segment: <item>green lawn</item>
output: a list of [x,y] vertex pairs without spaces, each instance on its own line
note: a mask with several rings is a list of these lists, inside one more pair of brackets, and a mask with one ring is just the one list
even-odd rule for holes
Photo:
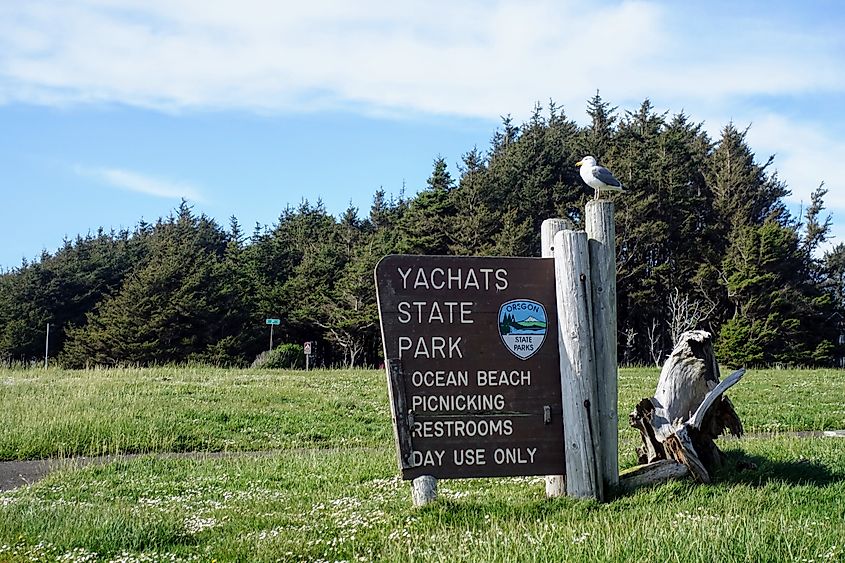
[[[56,473],[36,485],[0,494],[0,561],[547,561],[844,561],[845,553],[845,438],[800,439],[786,435],[722,443],[732,461],[743,459],[757,463],[757,470],[737,472],[731,463],[711,486],[677,481],[603,503],[544,498],[542,478],[485,479],[441,481],[439,501],[423,509],[411,508],[408,484],[397,479],[383,372],[369,371],[274,372],[197,369],[154,369],[78,372],[0,371],[0,449],[6,459],[77,453],[152,452],[174,450],[278,450],[269,455],[203,459],[159,459],[151,457]],[[845,373],[837,371],[760,371],[752,371],[729,393],[749,431],[845,429]],[[627,413],[640,397],[652,394],[658,371],[626,368],[620,375],[620,413]],[[632,465],[636,433],[625,427],[620,442],[622,467]]]
[[[29,459],[60,456],[193,451],[240,451],[324,447],[378,447],[393,443],[384,373],[375,370],[295,371],[156,368],[82,371],[0,370],[0,460]],[[845,372],[830,370],[785,371],[777,370],[752,370],[729,393],[748,432],[837,429],[845,428]],[[640,398],[652,395],[658,375],[657,369],[621,369],[619,406],[623,464],[634,464],[633,445],[640,438],[627,425],[627,415]]]
[[0,459],[30,459],[58,456],[197,451],[239,451],[321,447],[348,447],[384,445],[392,440],[384,374],[373,370],[319,371],[229,370],[206,368],[165,368],[77,371],[0,371]]

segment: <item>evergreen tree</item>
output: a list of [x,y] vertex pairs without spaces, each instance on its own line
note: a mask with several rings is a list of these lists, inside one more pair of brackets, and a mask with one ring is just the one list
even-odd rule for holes
[[765,172],[773,162],[775,157],[770,157],[763,166],[755,163],[754,155],[745,140],[747,131],[740,131],[731,123],[723,128],[720,140],[709,161],[708,180],[714,195],[713,206],[726,247],[732,237],[732,232],[749,225],[762,225],[768,218],[785,225],[789,220],[789,215],[781,199],[789,194],[785,185],[779,181],[776,174],[769,175]]
[[225,323],[227,310],[234,305],[243,311],[243,305],[226,292],[227,287],[219,266],[226,250],[226,235],[215,223],[204,216],[196,217],[184,201],[174,216],[157,224],[148,240],[149,254],[128,277],[117,294],[105,298],[96,309],[88,313],[85,326],[68,328],[68,340],[62,355],[62,361],[71,366],[164,363],[207,360],[210,349],[228,336]]
[[711,160],[711,175],[714,193],[714,209],[718,218],[725,251],[719,274],[726,291],[725,324],[721,329],[716,351],[725,362],[737,365],[777,362],[791,364],[831,363],[832,359],[834,331],[827,320],[834,313],[834,302],[824,291],[813,274],[817,269],[811,251],[813,241],[825,239],[828,227],[815,220],[823,207],[821,191],[815,195],[802,245],[796,223],[792,221],[781,199],[789,192],[774,174],[768,175],[765,170],[774,161],[770,158],[764,166],[756,165],[752,152],[745,142],[745,133],[737,131],[732,124],[723,129],[722,138]]
[[827,215],[823,220],[820,215],[824,209],[824,197],[828,192],[823,183],[811,194],[811,201],[805,213],[804,235],[801,241],[801,250],[807,263],[811,268],[809,276],[821,283],[822,267],[821,260],[816,259],[815,254],[819,247],[828,240],[832,223],[831,215]]
[[[61,248],[0,275],[0,359],[30,362],[42,355],[45,323],[52,324],[51,350],[70,366],[199,361],[243,365],[266,347],[265,317],[281,318],[276,343],[316,340],[323,364],[372,365],[381,361],[372,270],[383,255],[395,253],[537,256],[541,221],[549,217],[566,217],[580,225],[585,201],[592,195],[573,163],[590,153],[620,177],[629,193],[613,197],[616,204],[618,320],[625,338],[619,352],[627,361],[644,362],[665,354],[682,328],[704,327],[718,334],[718,358],[730,364],[829,364],[843,352],[837,338],[845,322],[845,245],[838,245],[820,259],[817,253],[829,237],[830,217],[824,215],[824,186],[818,186],[802,218],[791,217],[784,204],[787,188],[770,169],[772,158],[758,165],[742,131],[729,123],[715,143],[684,114],[657,113],[647,99],[636,110],[620,114],[597,93],[587,104],[590,124],[579,128],[551,100],[546,114],[539,103],[523,125],[506,116],[486,150],[473,149],[462,156],[458,177],[453,179],[443,158],[436,158],[426,186],[416,197],[388,198],[382,188],[376,191],[368,214],[361,218],[353,205],[334,218],[320,201],[284,208],[274,226],[257,225],[248,239],[234,217],[227,232],[205,216],[196,216],[185,201],[172,216],[150,223],[141,220],[134,231],[102,232],[65,241]],[[514,317],[505,316],[501,328],[508,331]]]
[[823,270],[825,274],[825,278],[822,285],[828,294],[831,295],[835,306],[842,315],[845,321],[845,243],[840,243],[824,254],[823,262]]
[[27,363],[43,355],[46,324],[52,321],[52,310],[48,293],[53,280],[50,272],[39,263],[24,263],[19,269],[0,277],[0,359],[9,362],[13,361]]
[[428,179],[426,189],[422,190],[411,203],[402,218],[402,238],[400,244],[400,250],[405,253],[416,254],[447,254],[449,250],[448,224],[454,213],[450,193],[455,186],[443,157],[438,157],[434,162],[432,174]]
[[491,208],[489,203],[491,199],[489,179],[483,157],[476,147],[463,156],[459,185],[451,194],[451,206],[454,210],[454,216],[450,222],[449,237],[449,253],[457,255],[485,255],[490,253],[493,245],[492,239],[498,227],[497,215]]
[[138,242],[129,239],[128,231],[105,233],[101,228],[96,235],[79,236],[73,241],[65,240],[63,246],[55,254],[43,253],[39,262],[23,264],[20,269],[0,276],[0,347],[0,356],[21,361],[43,356],[46,324],[51,324],[50,355],[63,349],[66,328],[84,322],[86,314],[104,297],[115,292],[138,258]]
[[537,104],[529,122],[518,128],[513,128],[509,121],[505,121],[505,131],[512,131],[505,137],[507,141],[493,147],[490,154],[487,173],[489,189],[489,207],[495,210],[501,230],[494,235],[494,252],[499,254],[535,256],[539,254],[539,228],[545,218],[562,215],[577,220],[580,215],[578,202],[585,190],[574,166],[576,156],[577,127],[555,108],[549,120],[543,116],[541,106]]
[[591,120],[590,126],[585,129],[581,148],[584,155],[588,154],[594,156],[598,162],[605,162],[612,144],[617,118],[615,114],[617,108],[604,101],[597,90],[596,95],[587,102],[587,113]]

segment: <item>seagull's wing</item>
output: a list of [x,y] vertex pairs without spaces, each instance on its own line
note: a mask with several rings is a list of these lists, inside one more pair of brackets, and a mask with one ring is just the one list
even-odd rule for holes
[[592,170],[593,175],[599,180],[609,186],[620,187],[621,189],[622,185],[621,182],[615,178],[611,172],[607,169],[601,166],[595,166]]

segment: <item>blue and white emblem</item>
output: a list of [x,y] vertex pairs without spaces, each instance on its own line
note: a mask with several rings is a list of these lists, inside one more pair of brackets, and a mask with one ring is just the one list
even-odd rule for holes
[[529,358],[539,351],[545,339],[547,328],[547,316],[543,305],[536,301],[525,299],[518,299],[504,303],[500,308],[498,319],[499,333],[506,348],[517,357],[524,360]]

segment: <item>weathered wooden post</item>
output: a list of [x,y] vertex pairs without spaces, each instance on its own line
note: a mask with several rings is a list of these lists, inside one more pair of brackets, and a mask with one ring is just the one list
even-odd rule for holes
[[566,490],[568,495],[573,497],[602,499],[600,444],[595,375],[596,371],[594,351],[592,323],[591,289],[587,234],[583,231],[560,231],[553,237],[557,306],[559,325],[560,369],[563,409],[564,440],[566,451]]
[[614,203],[603,200],[591,200],[586,205],[585,225],[588,239],[592,296],[593,329],[594,337],[599,426],[601,440],[602,480],[607,490],[619,484],[618,448],[618,414],[617,343],[616,268]]
[[[561,218],[553,218],[544,220],[541,226],[541,257],[546,258],[554,258],[554,251],[553,240],[556,233],[560,231],[574,229],[571,221]],[[551,498],[565,495],[566,489],[565,475],[548,475],[546,478],[546,496]]]
[[[404,375],[402,371],[402,362],[398,359],[393,358],[386,361],[385,366],[387,372],[389,401],[395,406],[392,412],[393,423],[397,433],[397,438],[396,446],[398,455],[401,461],[399,465],[403,467],[410,463],[402,449],[410,447],[411,439],[411,425],[408,418],[410,410],[406,400],[406,395],[404,387]],[[412,502],[415,507],[420,507],[435,501],[437,497],[437,479],[429,475],[422,475],[413,479],[411,490]]]
[[437,496],[437,479],[432,476],[425,475],[415,478],[412,482],[412,495],[413,505],[416,507],[424,506],[436,500]]

